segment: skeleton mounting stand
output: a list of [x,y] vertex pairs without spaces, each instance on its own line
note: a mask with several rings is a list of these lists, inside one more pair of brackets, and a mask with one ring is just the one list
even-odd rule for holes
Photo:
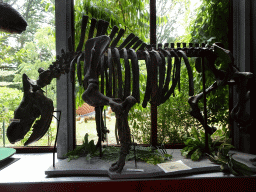
[[[102,129],[101,131],[102,126],[106,127],[104,125],[105,123],[101,121],[103,121],[102,114],[102,107],[95,107],[95,113],[96,119],[95,117],[96,123],[96,127],[98,134],[99,140],[102,141]],[[98,142],[99,149],[100,153],[100,157],[102,157],[102,143],[100,142]],[[107,132],[109,133],[108,129]]]
[[[202,62],[202,72],[203,88],[203,96],[204,112],[204,126],[203,124],[205,131],[205,153],[209,153],[208,154],[210,153],[209,149],[208,134],[206,130],[207,122],[207,115],[206,100],[206,95],[205,88],[206,90],[205,86],[206,82],[205,77],[205,69],[204,62]],[[202,60],[203,61],[204,61],[203,57]]]
[[53,115],[54,118],[58,121],[57,126],[57,133],[56,134],[54,147],[53,152],[53,167],[55,167],[55,156],[56,146],[58,134],[60,122],[61,116],[61,111],[53,111],[59,113],[59,118],[58,118]]

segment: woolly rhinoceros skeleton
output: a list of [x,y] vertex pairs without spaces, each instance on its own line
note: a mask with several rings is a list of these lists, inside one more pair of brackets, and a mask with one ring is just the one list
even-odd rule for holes
[[[188,101],[192,109],[190,113],[204,125],[204,119],[198,106],[198,102],[202,97],[202,93],[194,96],[193,74],[187,57],[202,57],[208,60],[207,64],[209,69],[213,72],[217,81],[206,90],[206,94],[217,88],[226,84],[237,84],[239,98],[238,103],[232,111],[231,116],[242,126],[248,126],[251,120],[245,110],[244,104],[249,98],[249,92],[246,87],[248,79],[252,77],[252,74],[248,72],[239,72],[233,64],[233,55],[227,50],[223,49],[220,43],[216,43],[209,47],[192,47],[174,48],[174,44],[168,47],[169,44],[165,44],[163,49],[160,43],[157,48],[153,45],[147,45],[140,40],[134,34],[130,34],[118,48],[117,45],[124,33],[123,29],[118,30],[116,26],[112,29],[110,36],[105,35],[108,27],[108,23],[102,20],[97,21],[92,19],[89,33],[89,37],[86,42],[84,52],[82,49],[85,37],[86,26],[88,21],[88,16],[83,16],[80,41],[76,51],[72,50],[72,39],[69,37],[69,51],[65,53],[62,49],[62,55],[46,70],[39,68],[39,78],[35,81],[28,78],[26,74],[23,74],[24,97],[20,105],[16,110],[14,116],[15,119],[20,119],[20,122],[12,122],[8,128],[7,135],[10,142],[13,143],[23,139],[37,117],[42,117],[34,125],[33,133],[30,138],[26,141],[25,146],[39,139],[45,134],[49,127],[52,118],[53,108],[52,101],[44,96],[42,88],[51,82],[52,78],[58,78],[61,74],[70,73],[73,82],[74,78],[75,65],[77,64],[77,74],[79,83],[85,90],[81,98],[88,104],[96,107],[96,118],[97,130],[99,138],[97,146],[105,139],[105,135],[108,131],[103,126],[101,112],[103,106],[109,105],[115,113],[121,147],[119,160],[110,167],[110,171],[121,172],[125,164],[125,159],[129,151],[131,144],[131,140],[130,131],[128,123],[128,115],[129,111],[134,104],[140,103],[139,70],[138,60],[145,60],[147,71],[147,77],[146,90],[142,106],[146,108],[148,101],[154,102],[158,105],[162,104],[170,97],[174,90],[180,77],[181,57],[183,59],[187,69],[189,78],[189,93],[190,97]],[[214,63],[218,56],[230,65],[225,72],[215,68]],[[206,133],[211,134],[217,129],[208,125],[204,126]],[[97,24],[97,36],[93,38],[96,22]],[[155,81],[156,90],[154,90],[152,85]],[[84,62],[83,71],[80,61]],[[122,65],[120,61],[122,57],[124,61]],[[85,77],[82,80],[82,71]],[[172,68],[173,57],[175,61]],[[153,90],[157,93],[152,95]],[[122,70],[124,72],[124,83]]]

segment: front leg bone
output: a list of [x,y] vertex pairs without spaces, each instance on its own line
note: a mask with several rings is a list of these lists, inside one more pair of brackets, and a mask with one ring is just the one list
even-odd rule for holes
[[109,105],[109,101],[112,99],[108,97],[99,92],[99,89],[98,80],[92,79],[91,78],[88,82],[89,84],[87,88],[83,94],[82,95],[82,99],[88,104],[92,106],[97,107],[107,105]]
[[120,174],[125,164],[125,159],[127,155],[129,152],[131,144],[131,140],[130,129],[128,123],[128,115],[129,111],[134,104],[136,103],[136,99],[132,96],[128,96],[123,103],[118,103],[112,100],[110,102],[111,109],[115,112],[118,129],[119,139],[120,137],[121,149],[119,159],[116,163],[112,164],[109,170],[109,171],[113,172],[115,171]]
[[110,105],[114,113],[115,111],[117,123],[119,136],[121,145],[121,148],[119,160],[111,166],[109,170],[112,171],[116,171],[120,174],[125,164],[125,159],[129,151],[131,143],[130,129],[128,123],[128,115],[129,111],[131,108],[137,101],[133,96],[128,96],[122,104],[120,99],[114,99],[107,97],[101,93],[99,91],[98,83],[95,79],[91,79],[90,78],[88,87],[82,96],[83,100],[90,105],[95,107],[99,106]]

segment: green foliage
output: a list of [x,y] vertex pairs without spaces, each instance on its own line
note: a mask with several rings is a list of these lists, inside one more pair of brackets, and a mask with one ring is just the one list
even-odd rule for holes
[[[140,161],[143,161],[147,163],[156,165],[156,164],[164,162],[167,160],[169,160],[172,156],[168,154],[163,155],[156,150],[153,150],[152,147],[149,147],[135,146],[136,154],[136,159]],[[117,161],[119,157],[120,148],[112,146],[107,146],[109,147],[103,148],[103,154],[102,159],[108,161]],[[126,161],[134,160],[134,149],[132,146],[129,153],[126,157]]]
[[[229,28],[230,17],[229,8],[229,1],[213,0],[202,0],[202,4],[196,9],[196,18],[189,21],[189,25],[186,29],[186,35],[185,35],[177,40],[182,42],[201,43],[206,43],[210,45],[215,42],[219,42],[223,43],[225,49],[230,49],[228,32],[233,29]],[[209,113],[207,115],[209,116],[208,121],[209,124],[218,124],[222,126],[227,126],[229,122],[228,118],[229,116],[229,95],[228,86],[224,86],[226,87],[221,87],[216,90],[208,95],[207,96],[207,109]],[[196,93],[202,92],[202,74],[196,72],[194,78],[194,83],[200,85],[199,89],[195,90],[195,94]],[[210,71],[206,71],[206,87],[209,87],[215,80],[213,73]],[[218,69],[225,70],[227,66],[225,62],[219,59],[217,59],[215,64]],[[202,106],[202,104],[199,105]]]
[[[47,3],[48,2],[41,2],[41,0],[28,0],[20,2],[21,1],[13,0],[5,0],[4,2],[9,4],[13,6],[24,18],[27,21],[28,25],[26,29],[26,31],[19,35],[15,34],[1,33],[0,36],[5,37],[5,43],[8,44],[9,37],[10,38],[15,39],[17,43],[11,47],[15,49],[16,50],[8,53],[12,54],[19,50],[24,46],[25,42],[33,41],[34,39],[34,34],[36,33],[36,29],[40,28],[43,22],[52,25],[53,27],[54,23],[54,16],[53,12],[48,12],[46,18],[45,13],[45,7]],[[54,0],[48,0],[53,3],[54,3]],[[15,61],[14,62],[16,66],[16,64],[20,64]]]
[[[189,137],[187,137],[185,142],[186,147],[184,147],[181,151],[181,155],[187,158],[188,157],[190,156],[191,160],[195,161],[199,160],[199,158],[205,155],[205,133],[203,129],[199,131],[194,128],[193,128]],[[209,149],[211,155],[213,153],[224,146],[231,146],[231,139],[229,138],[229,134],[230,134],[227,128],[223,127],[222,129],[219,129],[213,134],[210,136],[208,133],[208,137]],[[222,150],[229,150],[229,148],[226,148]]]
[[231,173],[236,176],[249,176],[253,175],[253,171],[246,165],[236,160],[232,157],[235,153],[228,153],[230,149],[234,148],[233,146],[229,144],[223,143],[219,148],[217,153],[209,154],[207,154],[209,158],[209,160],[213,162],[213,163],[220,164],[221,166],[221,171],[227,172],[225,171],[227,171]]
[[94,140],[88,141],[88,136],[89,136],[87,132],[85,136],[84,135],[84,140],[82,145],[77,147],[72,151],[70,151],[66,154],[64,155],[68,157],[68,161],[73,160],[71,159],[76,159],[81,156],[86,155],[94,155],[95,151],[96,153],[96,148],[97,150],[95,143],[94,145]]
[[[192,118],[189,113],[190,107],[187,101],[188,97],[188,77],[186,69],[182,61],[180,84],[180,92],[175,91],[175,97],[171,97],[163,104],[158,107],[158,142],[162,142],[165,138],[168,143],[184,143],[184,136],[188,135],[190,131],[199,125],[197,121]],[[228,125],[228,88],[227,86],[222,89],[221,88],[208,95],[207,96],[208,123],[212,125],[218,125],[224,127]],[[140,105],[136,105],[130,112],[130,116],[129,116],[132,134],[133,134],[139,143],[150,143],[151,127],[150,113],[151,114],[149,105],[145,110]],[[190,64],[193,70],[194,78],[195,92],[196,94],[202,92],[202,75],[195,70],[195,62],[193,58],[190,59]],[[192,42],[191,38],[195,38],[195,42],[204,42],[204,40],[210,39],[207,43],[211,44],[216,39],[212,38],[213,36],[220,37],[216,35],[211,34],[202,41],[193,35],[190,34],[182,38],[183,42]],[[206,87],[209,87],[214,81],[214,76],[210,71],[206,71],[207,80]],[[199,150],[195,150],[195,157],[201,156]],[[142,86],[141,92],[144,97],[145,87]],[[145,85],[145,81],[141,78],[140,79],[141,84]],[[199,103],[199,106],[202,110],[202,99]],[[198,30],[203,30],[200,28],[195,28]],[[200,18],[199,14],[196,19]],[[201,37],[201,33],[197,35]],[[179,37],[176,41],[180,41]],[[191,31],[191,28],[187,29]],[[188,12],[187,17],[188,20]],[[144,79],[146,79],[145,75]],[[143,100],[142,96],[141,100]]]
[[54,142],[56,138],[57,126],[55,122],[53,120],[45,136],[43,136],[47,138],[47,144],[44,145],[48,146],[53,146],[54,144]]
[[[153,148],[149,147],[135,146],[137,160],[139,160],[152,164],[156,165],[156,164],[164,162],[171,159],[172,155],[166,153],[166,152],[163,148],[159,148],[159,152],[158,150],[153,150]],[[88,138],[88,133],[86,133],[83,143],[81,146],[77,146],[75,150],[71,151],[70,151],[64,156],[68,157],[68,161],[73,160],[71,159],[76,159],[82,156],[86,156],[87,161],[88,160],[92,157],[100,156],[99,155],[99,149],[98,151],[95,144],[94,146],[94,142],[92,139],[89,143]],[[120,149],[119,147],[109,146],[106,147],[102,149],[102,155],[103,153],[102,159],[108,161],[117,161],[119,157]],[[135,158],[134,155],[134,149],[132,146],[129,153],[126,157],[126,161],[132,160]]]
[[[75,1],[75,28],[80,29],[80,25],[81,19],[83,14],[87,15],[91,18],[102,19],[109,22],[111,29],[115,25],[124,28],[126,31],[126,35],[132,32],[141,38],[145,42],[145,34],[149,34],[149,13],[145,8],[149,1],[149,0],[144,1],[136,0],[128,0],[106,1],[100,1],[85,0],[81,1]],[[75,32],[79,35],[80,30]]]
[[26,42],[24,48],[20,50],[19,50],[18,54],[22,54],[23,56],[22,62],[19,66],[19,70],[14,79],[15,82],[19,81],[22,79],[21,77],[23,73],[25,73],[32,79],[36,79],[38,78],[38,74],[37,70],[41,67],[45,69],[47,69],[50,64],[54,61],[55,57],[55,53],[53,53],[53,50],[55,50],[55,40],[53,36],[53,31],[54,29],[50,27],[46,27],[44,28],[38,29],[36,33],[35,34],[35,41],[31,42]]
[[190,0],[157,0],[156,3],[157,26],[156,31],[157,44],[162,42],[162,44],[167,42],[170,43],[175,41],[175,40],[179,35],[178,27],[176,26],[180,25],[180,17],[189,11],[190,4]]
[[[4,87],[0,87],[0,122],[4,121],[2,120],[9,121],[9,119],[13,118],[14,111],[16,108],[20,103],[22,99],[23,95],[22,91],[21,91],[17,89],[8,88]],[[9,109],[7,110],[9,111],[2,110],[5,108]]]
[[[175,90],[175,97],[171,96],[167,101],[159,106],[157,110],[157,116],[158,120],[157,124],[158,130],[158,143],[162,143],[164,141],[167,143],[184,143],[184,136],[188,135],[192,127],[198,127],[199,123],[189,114],[190,108],[188,102],[189,94],[188,96],[189,88],[187,70],[182,61],[181,74],[181,79],[180,81],[181,91]],[[145,108],[142,107],[140,103],[130,110],[129,117],[129,123],[131,127],[131,131],[138,143],[150,144],[151,126],[151,115],[150,104]],[[143,101],[146,88],[146,75],[140,75],[141,95],[141,102]],[[195,87],[197,90],[199,85],[195,84]]]
[[[9,120],[13,118],[15,109],[17,108],[22,100],[23,96],[23,92],[21,90],[10,88],[4,87],[0,87],[0,125],[1,127],[4,120],[5,122],[5,127],[7,128],[10,122]],[[44,145],[52,145],[52,141],[54,140],[55,136],[53,133],[56,128],[56,124],[52,123],[47,133],[47,138],[48,138]],[[28,139],[31,135],[33,131],[33,129],[31,129],[25,136],[23,140],[16,144],[16,146],[22,146]],[[0,136],[2,133],[2,129],[0,129]],[[40,117],[37,119],[36,120],[40,119]],[[44,138],[41,139],[44,140]]]
[[224,125],[222,128],[215,131],[211,136],[213,142],[212,147],[215,149],[220,147],[223,143],[230,144],[231,144],[232,139],[230,137],[230,131],[228,127],[227,129]]
[[0,50],[0,63],[1,65],[5,63],[6,64],[10,64],[12,63],[14,58],[13,57],[12,55],[14,54],[9,54],[15,50],[11,47],[11,46],[3,44],[2,41],[5,38],[0,36],[0,41],[2,44]]
[[[11,5],[24,17],[28,24],[27,29],[21,34],[0,33],[0,66],[7,68],[0,73],[0,86],[6,86],[4,87],[0,87],[0,106],[1,110],[0,115],[0,123],[2,124],[3,118],[7,127],[9,123],[9,119],[13,118],[14,111],[19,105],[22,99],[23,94],[21,90],[22,86],[21,79],[22,73],[27,73],[30,78],[34,80],[38,79],[38,68],[41,67],[47,69],[49,65],[55,58],[55,45],[54,14],[52,6],[49,6],[50,13],[49,11],[46,18],[45,13],[45,7],[50,1],[53,5],[55,0],[45,0],[45,2],[38,0],[27,0],[22,2],[15,0],[5,0],[4,2]],[[56,106],[56,85],[55,80],[51,85],[43,90],[47,92],[47,96],[53,100]],[[23,144],[32,133],[31,129],[21,142],[14,144],[17,146]],[[54,137],[49,133],[49,145]],[[8,112],[3,111],[3,106],[9,109]],[[54,127],[52,124],[49,130],[53,131]],[[42,27],[48,25],[53,27]],[[43,143],[43,139],[38,143]],[[13,67],[11,69],[7,67]],[[47,145],[47,141],[46,143],[43,145]]]
[[181,91],[180,93],[176,93],[175,97],[171,96],[166,102],[158,107],[158,131],[159,129],[158,138],[158,142],[163,142],[164,138],[168,143],[184,143],[184,136],[185,136],[190,133],[189,132],[191,128],[196,126],[198,124],[197,123],[193,117],[189,114],[190,107],[187,101],[188,97],[188,94]]
[[139,158],[143,161],[144,161],[149,164],[157,165],[157,164],[166,162],[166,161],[171,159],[172,157],[172,155],[168,154],[163,155],[159,155],[158,153],[154,155],[152,154],[151,154],[147,157],[148,156]]
[[0,82],[4,81],[9,82],[11,82],[13,80],[14,76],[14,72],[12,71],[8,71],[2,70],[4,71],[0,71]]
[[[22,54],[23,56],[22,61],[17,72],[16,73],[14,78],[14,82],[21,82],[23,73],[26,73],[30,79],[36,80],[39,76],[38,69],[41,68],[47,69],[51,63],[55,60],[55,53],[52,51],[55,50],[55,40],[53,34],[54,29],[50,27],[47,27],[43,28],[39,28],[35,34],[35,41],[25,43],[25,44],[24,48],[18,51],[18,54]],[[50,85],[46,86],[43,90],[47,93],[47,97],[53,100],[54,104],[55,107],[56,105],[56,79],[53,79]],[[23,85],[21,83],[20,85],[20,89],[21,89]]]
[[[201,129],[199,133],[194,127],[191,132],[191,137],[188,137],[186,141],[184,142],[186,146],[186,147],[181,150],[181,155],[187,158],[187,157],[191,155],[191,160],[195,161],[199,159],[204,153],[205,147],[205,133]],[[210,136],[208,134],[208,138],[210,151],[212,151],[212,148],[210,147],[212,143],[212,140]]]
[[229,6],[230,2],[228,1],[214,0],[202,0],[202,3],[200,7],[196,10],[197,14],[197,17],[194,21],[193,19],[187,29],[189,42],[198,43],[207,42],[205,41],[209,39],[212,37],[216,37],[215,41],[217,42],[221,42],[225,45],[223,46],[227,48],[229,47],[228,40],[228,34],[229,30],[233,30],[228,27],[230,13],[229,15]]
[[[41,4],[45,5],[45,12],[50,12],[54,13],[55,9],[55,4],[54,0],[41,0]],[[46,4],[44,4],[45,1]]]

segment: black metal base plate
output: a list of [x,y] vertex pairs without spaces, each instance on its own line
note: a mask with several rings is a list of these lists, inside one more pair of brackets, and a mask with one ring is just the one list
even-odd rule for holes
[[109,171],[109,168],[113,162],[105,161],[97,157],[92,158],[89,163],[85,157],[81,157],[75,160],[67,161],[67,159],[62,160],[56,163],[55,168],[51,166],[45,173],[48,177],[61,176],[100,176],[104,177],[108,176],[112,179],[124,179],[147,178],[151,178],[171,176],[191,174],[196,174],[206,172],[213,172],[220,171],[220,166],[212,163],[207,159],[209,158],[204,158],[199,161],[192,161],[191,159],[187,159],[181,156],[180,149],[168,149],[167,152],[173,156],[171,162],[182,160],[183,163],[192,168],[192,169],[166,173],[162,170],[159,166],[150,164],[143,162],[137,162],[137,167],[136,169],[134,161],[127,161],[121,174]]

